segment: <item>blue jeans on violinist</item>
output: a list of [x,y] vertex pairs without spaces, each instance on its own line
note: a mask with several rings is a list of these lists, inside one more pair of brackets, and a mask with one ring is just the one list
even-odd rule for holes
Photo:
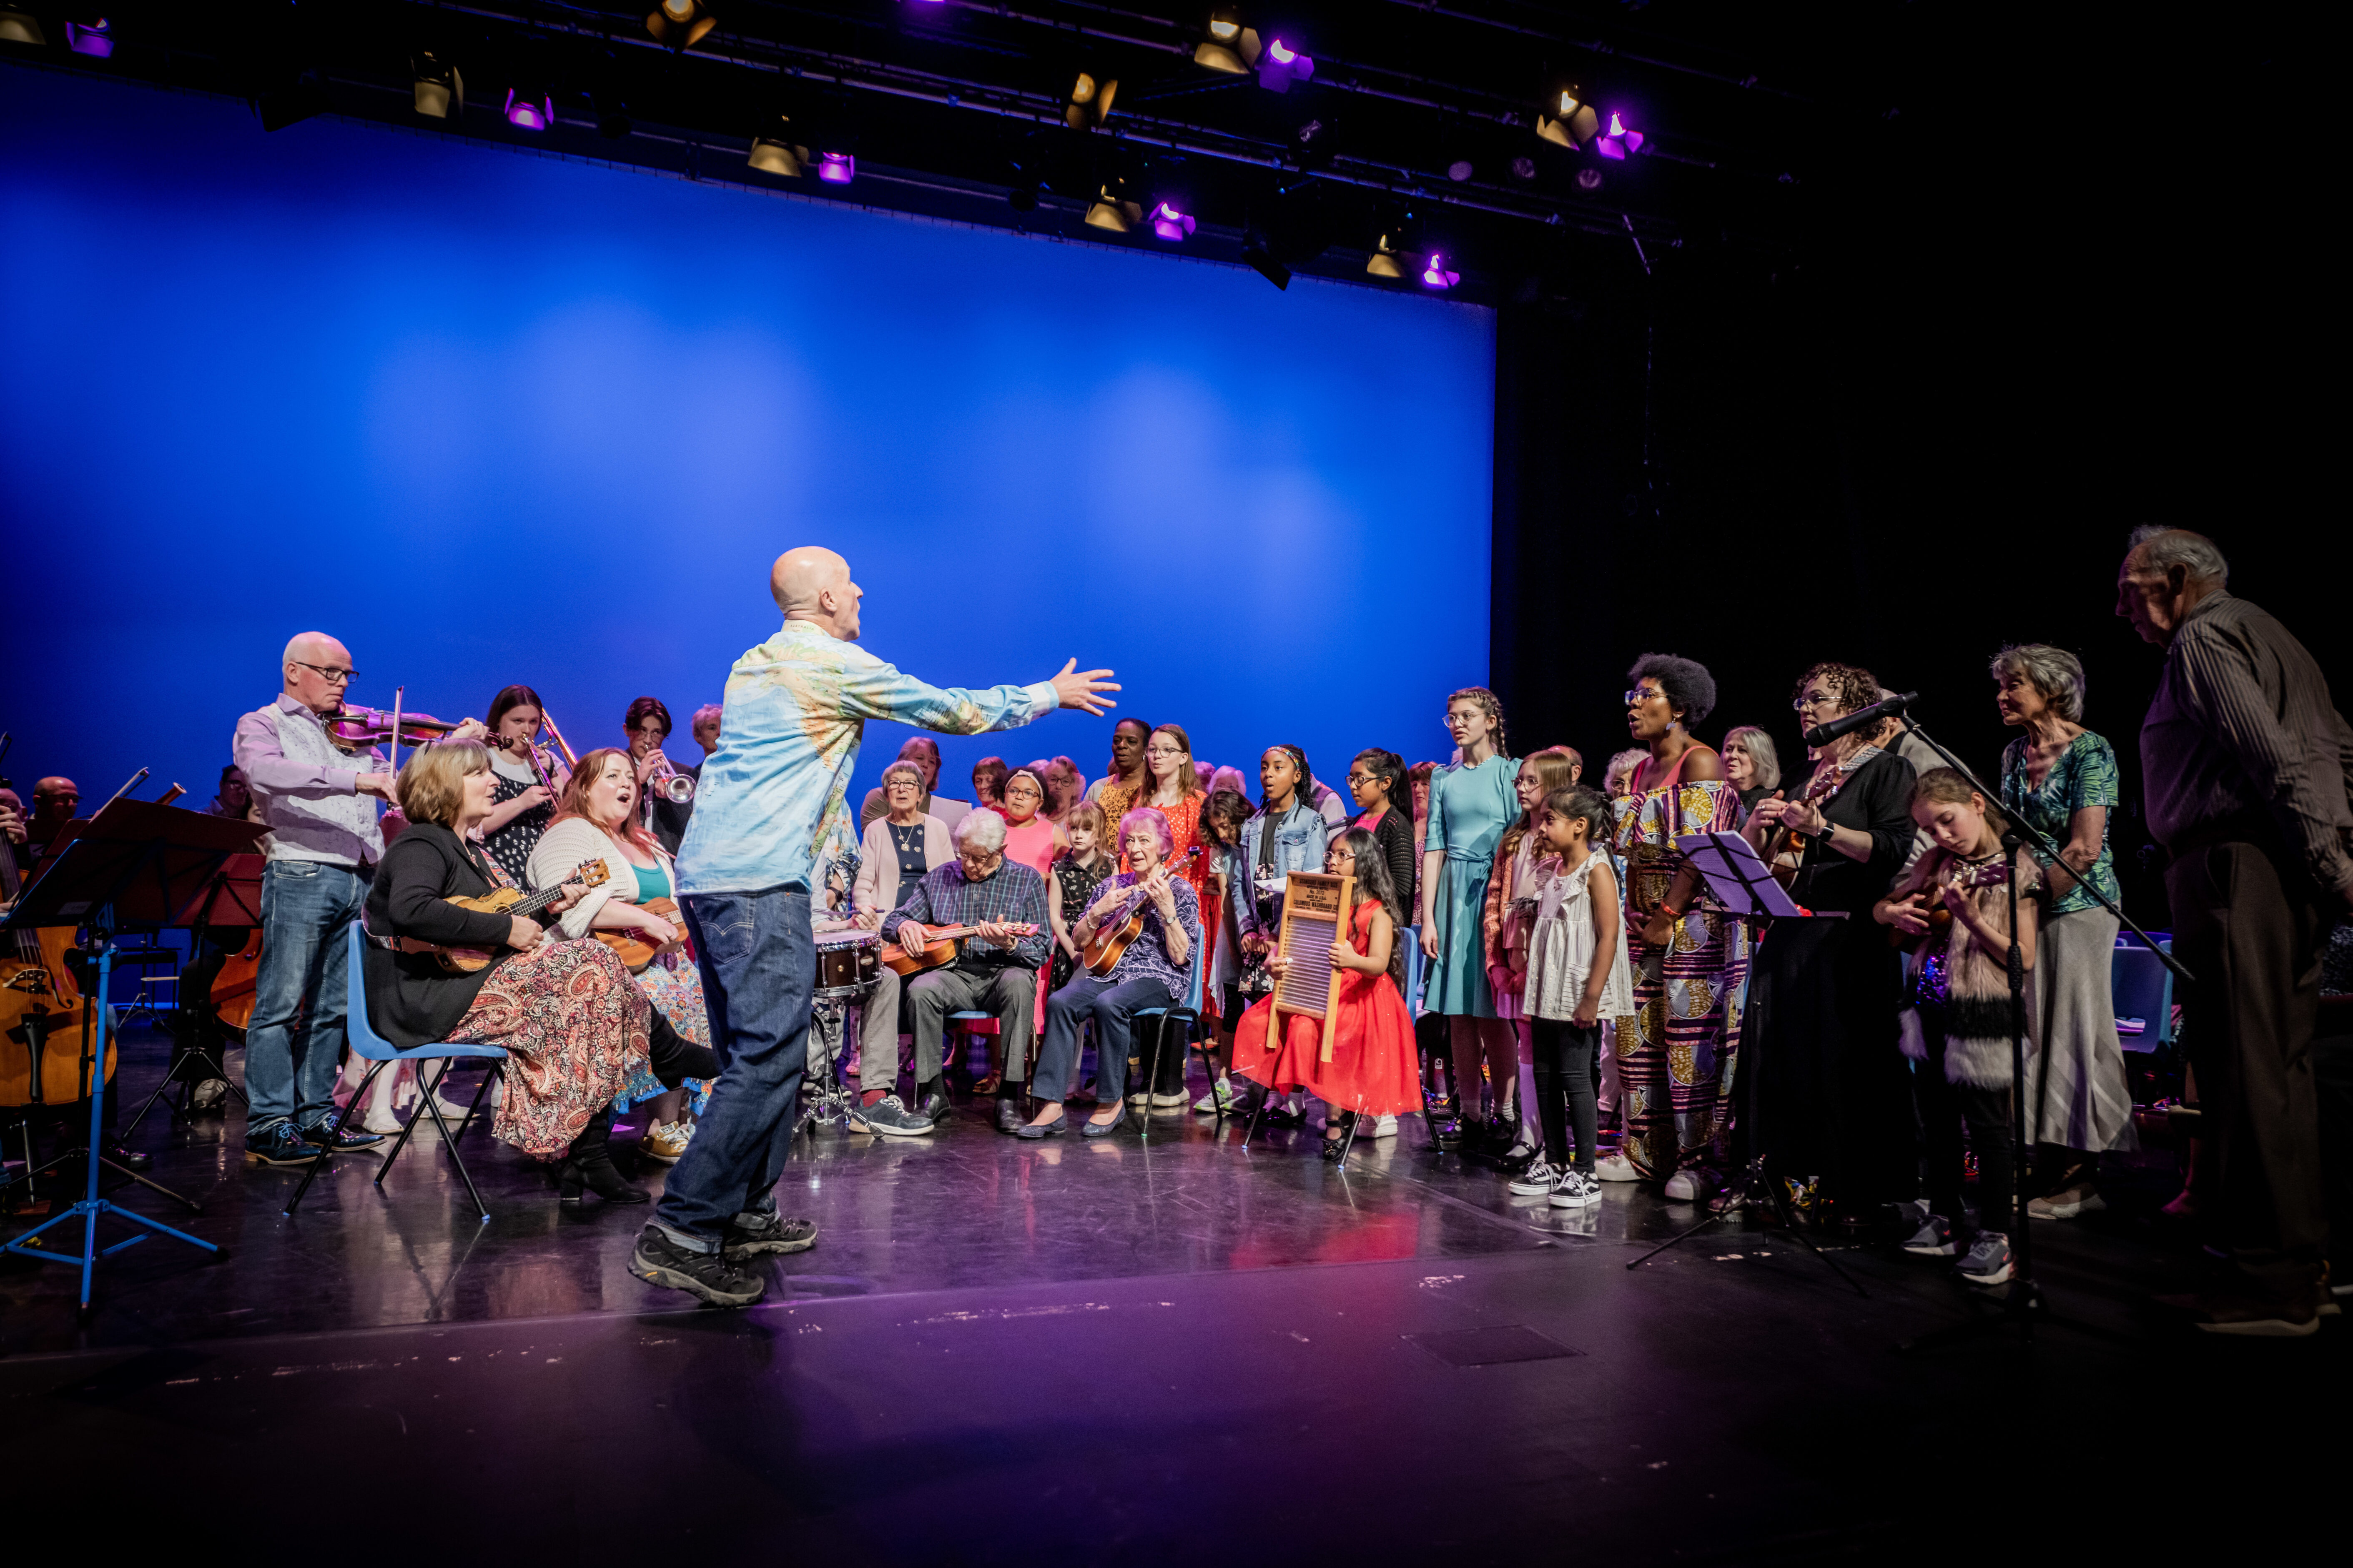
[[706,1254],[720,1250],[730,1220],[751,1223],[776,1212],[775,1193],[798,1125],[799,1092],[806,1070],[816,963],[808,891],[798,883],[752,891],[687,894],[681,901],[694,942],[715,1049],[723,1068],[690,1146],[668,1177],[653,1222],[678,1246]]
[[264,946],[257,968],[255,1003],[246,1038],[247,1137],[249,1142],[277,1122],[291,1120],[304,1132],[320,1128],[334,1115],[333,1091],[346,1039],[347,948],[342,933],[349,921],[360,916],[370,885],[370,873],[353,866],[312,860],[272,859],[264,868],[260,909]]

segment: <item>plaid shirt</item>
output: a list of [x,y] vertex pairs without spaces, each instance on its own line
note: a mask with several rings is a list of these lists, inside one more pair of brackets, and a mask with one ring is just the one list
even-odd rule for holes
[[885,918],[881,931],[885,939],[895,941],[900,925],[911,918],[928,927],[979,924],[993,921],[1035,925],[1034,934],[1018,940],[1010,950],[976,941],[967,943],[956,964],[998,966],[1010,963],[1035,970],[1044,964],[1050,944],[1044,879],[1035,869],[1009,859],[1003,860],[996,872],[977,882],[966,879],[960,858],[929,870],[902,898],[899,907]]

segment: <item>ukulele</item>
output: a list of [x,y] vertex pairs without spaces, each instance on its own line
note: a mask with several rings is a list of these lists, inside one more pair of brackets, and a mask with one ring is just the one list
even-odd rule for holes
[[[932,940],[923,950],[920,956],[910,957],[902,946],[893,942],[885,947],[882,962],[901,977],[909,977],[952,963],[960,954],[965,941],[978,934],[977,925],[965,925],[926,928]],[[1007,928],[1023,937],[1035,934],[1039,929],[1033,922]]]
[[[649,963],[658,955],[677,943],[657,944],[643,930],[634,928],[626,930],[596,930],[589,932],[595,939],[612,949],[627,968],[635,971]],[[675,901],[668,898],[659,898],[641,906],[644,910],[682,929],[682,917]]]
[[[1139,882],[1128,890],[1124,910],[1106,917],[1082,952],[1082,961],[1088,973],[1099,977],[1107,977],[1126,950],[1142,935],[1145,924],[1145,906],[1150,896],[1148,882]],[[1190,847],[1179,862],[1164,862],[1162,868],[1172,881],[1200,855],[1200,846]]]
[[[448,897],[445,901],[471,911],[522,918],[533,915],[564,897],[566,887],[573,881],[592,889],[609,879],[603,858],[584,861],[568,879],[532,895],[512,887],[495,888],[489,895]],[[472,974],[494,963],[500,954],[484,950],[433,943],[420,939],[398,938],[402,952],[432,952],[444,971],[456,974]]]
[[1946,886],[1967,891],[2000,885],[2008,880],[2008,865],[1998,858],[1981,866],[1963,868],[1960,872],[1945,882],[1934,883],[1908,896],[1934,900],[1921,912],[1929,929],[1921,932],[1910,932],[1892,924],[1888,929],[1889,946],[1909,952],[1916,951],[1923,942],[1941,942],[1952,924],[1953,913],[1941,900]]
[[[1860,768],[1862,762],[1879,750],[1875,747],[1864,747],[1848,760],[1849,766],[1833,765],[1810,778],[1799,801],[1823,809]],[[1777,826],[1763,857],[1786,890],[1792,887],[1802,866],[1804,847],[1797,842],[1798,836],[1786,826]]]

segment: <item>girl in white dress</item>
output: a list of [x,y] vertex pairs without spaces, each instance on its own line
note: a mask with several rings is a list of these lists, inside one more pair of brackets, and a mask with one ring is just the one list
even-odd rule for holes
[[1553,857],[1537,866],[1535,920],[1530,937],[1523,1005],[1529,1022],[1536,1108],[1544,1128],[1546,1156],[1509,1184],[1514,1195],[1546,1198],[1552,1206],[1583,1208],[1599,1201],[1600,1189],[1594,1176],[1596,1154],[1595,1069],[1602,1019],[1632,1011],[1632,990],[1617,881],[1609,857],[1594,847],[1609,840],[1612,826],[1609,803],[1596,791],[1579,787],[1554,791],[1545,798],[1537,830]]

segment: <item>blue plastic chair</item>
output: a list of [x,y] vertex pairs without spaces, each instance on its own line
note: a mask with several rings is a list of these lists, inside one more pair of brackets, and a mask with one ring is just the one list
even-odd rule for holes
[[[1189,1067],[1190,1052],[1198,1044],[1203,1051],[1207,1066],[1207,1043],[1198,1035],[1205,980],[1203,970],[1206,942],[1195,942],[1189,957],[1187,997],[1180,1005],[1141,1008],[1131,1018],[1131,1061],[1140,1063],[1144,1058],[1132,1030],[1146,1019],[1152,1020],[1153,1040],[1149,1068],[1143,1079],[1147,1099],[1140,1131],[1147,1140],[1150,1132],[1151,1109],[1148,1098],[1156,1084],[1158,1068],[1170,1030],[1181,1030],[1185,1063]],[[1216,1103],[1211,1094],[1217,1118],[1221,1121],[1226,1109]],[[1179,1090],[1189,1093],[1185,1074],[1180,1072]]]
[[[2120,1035],[2119,1043],[2125,1049],[2137,1052],[2153,1052],[2175,1039],[2171,1021],[2173,976],[2152,950],[2125,937],[2119,937],[2112,957],[2112,1007],[2117,1017],[2137,1017],[2146,1021],[2144,1032],[2137,1037]],[[2154,932],[2162,950],[2170,952],[2169,935]]]
[[[434,1043],[406,1049],[396,1048],[375,1031],[368,1016],[364,957],[367,940],[360,919],[346,926],[343,939],[347,944],[347,1037],[352,1052],[374,1064],[332,1123],[339,1134],[355,1109],[364,1103],[376,1074],[392,1062],[441,1060],[444,1065],[427,1082],[419,1075],[425,1110],[433,1119],[484,1225],[491,1219],[456,1145],[470,1126],[489,1087],[487,1075],[456,1134],[450,1132],[437,1104],[438,1089],[456,1058],[504,1061],[509,1054],[500,1047],[470,1044]],[[290,1218],[329,1156],[329,1148],[322,1145],[283,1211]],[[378,1189],[412,1134],[419,1119],[413,1114],[374,1178]]]

